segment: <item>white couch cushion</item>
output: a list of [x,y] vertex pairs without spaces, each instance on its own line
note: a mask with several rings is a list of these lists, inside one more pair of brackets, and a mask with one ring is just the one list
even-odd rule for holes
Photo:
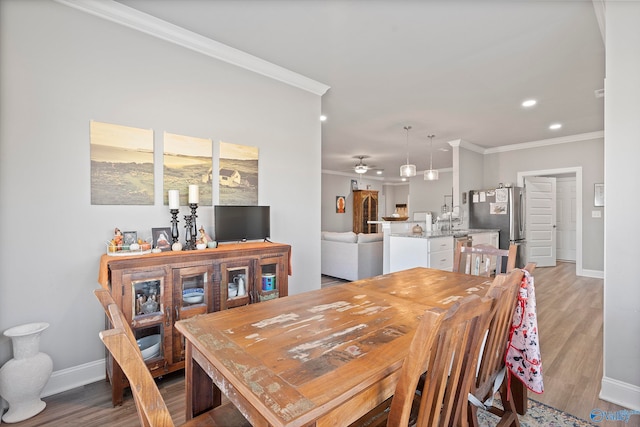
[[356,234],[352,232],[335,232],[324,231],[322,234],[322,238],[325,240],[341,242],[350,243],[356,243],[358,238]]
[[367,234],[363,233],[359,233],[358,236],[358,243],[366,243],[378,241],[382,241],[383,239],[383,233],[369,233]]

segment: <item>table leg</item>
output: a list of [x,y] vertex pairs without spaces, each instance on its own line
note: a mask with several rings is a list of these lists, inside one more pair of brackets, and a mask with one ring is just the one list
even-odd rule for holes
[[193,349],[191,344],[187,340],[186,344],[185,361],[186,413],[186,420],[189,420],[198,415],[220,405],[221,403],[221,392],[204,369],[193,359]]

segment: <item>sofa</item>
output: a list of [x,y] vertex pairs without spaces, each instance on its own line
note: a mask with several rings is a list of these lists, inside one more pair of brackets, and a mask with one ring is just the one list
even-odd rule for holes
[[321,274],[352,281],[379,275],[383,273],[383,233],[358,234],[351,232],[335,232],[323,231],[321,243]]

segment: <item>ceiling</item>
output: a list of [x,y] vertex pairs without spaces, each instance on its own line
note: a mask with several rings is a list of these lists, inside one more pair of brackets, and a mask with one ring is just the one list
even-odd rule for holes
[[[592,1],[460,0],[223,0],[118,0],[123,4],[283,67],[330,86],[322,98],[322,113],[329,118],[322,124],[322,169],[350,173],[358,161],[354,156],[366,155],[365,163],[384,169],[382,177],[385,181],[399,181],[399,167],[407,161],[407,134],[403,127],[409,125],[409,160],[421,171],[429,168],[429,134],[433,134],[433,166],[440,169],[452,167],[452,155],[448,141],[462,140],[485,149],[600,131],[604,129],[604,102],[594,94],[604,87],[604,44]],[[537,105],[528,109],[521,106],[522,100],[537,99]],[[562,123],[562,129],[551,131],[549,124]]]

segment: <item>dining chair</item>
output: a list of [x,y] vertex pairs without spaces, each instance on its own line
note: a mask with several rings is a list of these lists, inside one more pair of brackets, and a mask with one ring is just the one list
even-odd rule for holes
[[94,294],[102,305],[109,322],[115,328],[123,329],[133,344],[136,344],[136,348],[141,358],[142,356],[141,351],[137,344],[135,336],[124,315],[115,302],[109,291],[103,288],[94,289]]
[[[458,242],[455,250],[453,271],[466,274],[489,277],[495,274],[507,273],[514,269],[516,260],[517,246],[513,244],[509,245],[509,249],[499,249],[489,245],[464,246],[463,242]],[[506,259],[506,263],[502,260]]]
[[410,345],[408,354],[403,363],[400,375],[388,413],[387,426],[398,426],[415,425],[419,427],[426,426],[468,426],[466,411],[468,393],[475,377],[478,357],[484,333],[488,324],[492,302],[491,298],[481,298],[476,295],[471,295],[457,302],[446,312],[436,308],[426,311],[417,329]]
[[[120,360],[114,353],[109,345],[105,344],[124,373],[129,382],[141,425],[145,427],[168,426],[173,426],[170,415],[154,380],[146,365],[134,334],[126,318],[107,290],[100,288],[93,291],[101,304],[113,328],[105,332],[116,331],[126,337],[129,345],[120,344],[122,354]],[[214,426],[252,426],[232,403],[227,402],[197,417],[183,425],[189,427]],[[126,369],[120,362],[126,357],[128,365]],[[112,342],[122,340],[111,338]],[[167,420],[171,421],[170,425]]]
[[[408,425],[410,419],[415,419],[415,426],[466,426],[466,409],[468,392],[475,377],[477,362],[484,332],[487,328],[492,302],[490,298],[481,298],[476,295],[471,295],[454,304],[446,313],[438,328],[430,334],[427,328],[434,328],[422,321],[410,346],[408,355],[405,360],[390,408],[387,426],[401,426]],[[416,394],[416,388],[421,379],[425,381]]]
[[[468,414],[469,424],[474,427],[478,427],[477,410],[481,408],[490,412],[499,417],[498,426],[508,426],[519,427],[519,422],[513,400],[507,391],[508,381],[504,380],[506,376],[505,358],[508,342],[508,336],[514,313],[521,282],[524,275],[523,270],[515,269],[507,275],[499,275],[495,278],[486,295],[493,300],[490,320],[481,353],[477,375],[469,397]],[[497,392],[500,392],[503,408],[493,405],[493,399]],[[530,264],[525,267],[531,271],[535,268],[535,264]]]
[[[124,372],[131,385],[131,389],[142,426],[147,427],[171,427],[175,426],[165,402],[156,384],[143,359],[136,350],[136,345],[132,343],[126,332],[120,328],[113,328],[99,333],[100,338]],[[227,402],[186,422],[180,426],[189,427],[214,426],[227,426],[250,427],[251,425],[241,414],[232,403]],[[109,307],[118,309],[114,304]]]

